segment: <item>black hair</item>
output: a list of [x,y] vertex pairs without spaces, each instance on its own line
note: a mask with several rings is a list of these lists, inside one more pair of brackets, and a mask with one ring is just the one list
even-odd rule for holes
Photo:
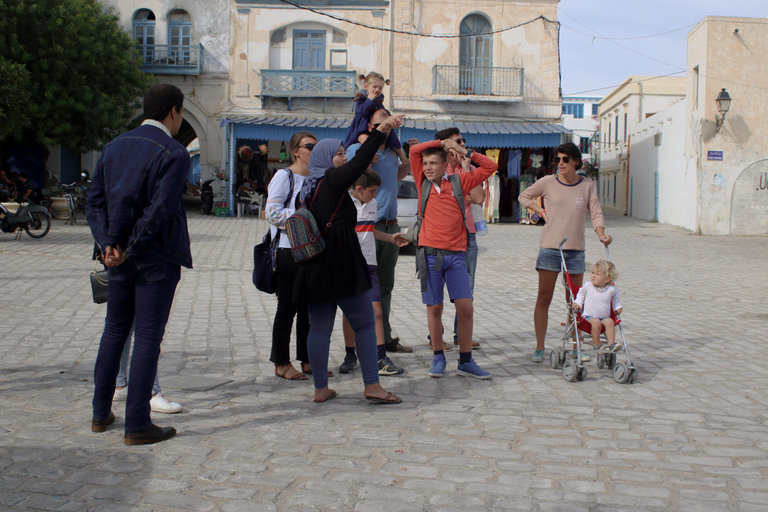
[[170,84],[158,84],[151,88],[144,96],[144,115],[146,119],[161,121],[167,117],[173,108],[179,113],[183,106],[184,96],[179,88]]
[[27,180],[28,178],[28,174],[25,172],[21,172],[23,173],[18,174],[18,177]]
[[445,140],[449,139],[453,136],[456,135],[460,136],[461,134],[460,130],[456,127],[451,127],[438,131],[435,135],[435,140]]
[[367,168],[363,173],[357,180],[354,184],[354,187],[361,186],[364,190],[374,186],[380,186],[382,182],[381,178],[377,172],[370,168]]
[[447,162],[447,154],[444,148],[440,147],[428,147],[422,151],[422,158],[426,156],[439,155],[442,161],[443,162]]
[[566,155],[578,161],[576,168],[576,170],[580,170],[583,164],[581,152],[578,147],[573,142],[570,142],[559,145],[554,151],[553,158],[557,156],[558,153]]
[[368,118],[368,120],[370,123],[375,113],[381,110],[382,110],[387,113],[388,116],[391,116],[391,113],[386,108],[382,107],[376,109],[371,112]]

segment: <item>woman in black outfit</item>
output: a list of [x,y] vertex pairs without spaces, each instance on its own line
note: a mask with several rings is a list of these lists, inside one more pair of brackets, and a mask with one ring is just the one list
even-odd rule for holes
[[308,339],[308,350],[314,381],[316,402],[323,402],[336,397],[336,392],[328,387],[327,374],[329,347],[337,306],[341,308],[355,332],[355,340],[365,386],[364,395],[370,401],[387,404],[401,403],[402,399],[386,391],[379,383],[376,349],[375,322],[370,292],[371,286],[369,271],[356,234],[357,212],[348,190],[368,167],[380,145],[385,141],[391,130],[402,124],[402,116],[392,116],[375,128],[351,161],[347,162],[342,141],[337,139],[322,140],[314,147],[309,160],[310,175],[304,182],[300,197],[314,216],[322,231],[333,216],[332,224],[325,234],[326,250],[315,258],[301,265],[297,277],[296,292],[308,305],[310,328]]

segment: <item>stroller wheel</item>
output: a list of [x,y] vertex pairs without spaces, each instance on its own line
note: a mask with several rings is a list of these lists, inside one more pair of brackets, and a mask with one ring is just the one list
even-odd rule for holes
[[569,382],[574,382],[577,378],[578,370],[576,366],[573,362],[569,360],[563,363],[562,367],[562,371],[564,379]]
[[605,355],[606,354],[598,354],[597,359],[597,365],[599,369],[600,369],[604,368],[606,364]]
[[577,370],[576,377],[577,382],[578,381],[582,381],[586,378],[588,371],[587,373],[587,368],[588,367],[584,366]]
[[628,383],[632,384],[636,381],[638,374],[638,372],[636,368],[632,368],[630,374]]
[[559,350],[552,350],[550,353],[550,365],[552,369],[559,369],[561,366],[561,354]]
[[613,376],[615,381],[620,384],[624,384],[628,382],[630,378],[630,371],[627,365],[623,362],[619,362],[614,365],[613,370]]

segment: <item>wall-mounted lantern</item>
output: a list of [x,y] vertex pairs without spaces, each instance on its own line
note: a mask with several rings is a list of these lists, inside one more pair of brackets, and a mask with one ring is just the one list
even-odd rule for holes
[[731,98],[725,88],[722,88],[718,95],[716,99],[717,109],[721,115],[719,116],[716,115],[716,132],[719,132],[724,122],[725,117],[730,108]]

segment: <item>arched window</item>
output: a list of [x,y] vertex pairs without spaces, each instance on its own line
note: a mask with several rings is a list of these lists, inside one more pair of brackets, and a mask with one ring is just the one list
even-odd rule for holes
[[155,15],[150,9],[140,9],[135,14],[133,20],[133,36],[136,41],[140,55],[145,63],[151,62],[153,59],[155,41]]
[[492,29],[490,21],[484,16],[477,14],[472,14],[464,18],[460,26],[460,54],[459,58],[460,72],[460,94],[480,94],[487,95],[491,94],[492,64],[492,35],[488,34]]
[[192,25],[190,16],[186,11],[178,9],[171,12],[169,19],[168,41],[170,46],[169,58],[175,63],[179,64],[190,61],[190,53]]

